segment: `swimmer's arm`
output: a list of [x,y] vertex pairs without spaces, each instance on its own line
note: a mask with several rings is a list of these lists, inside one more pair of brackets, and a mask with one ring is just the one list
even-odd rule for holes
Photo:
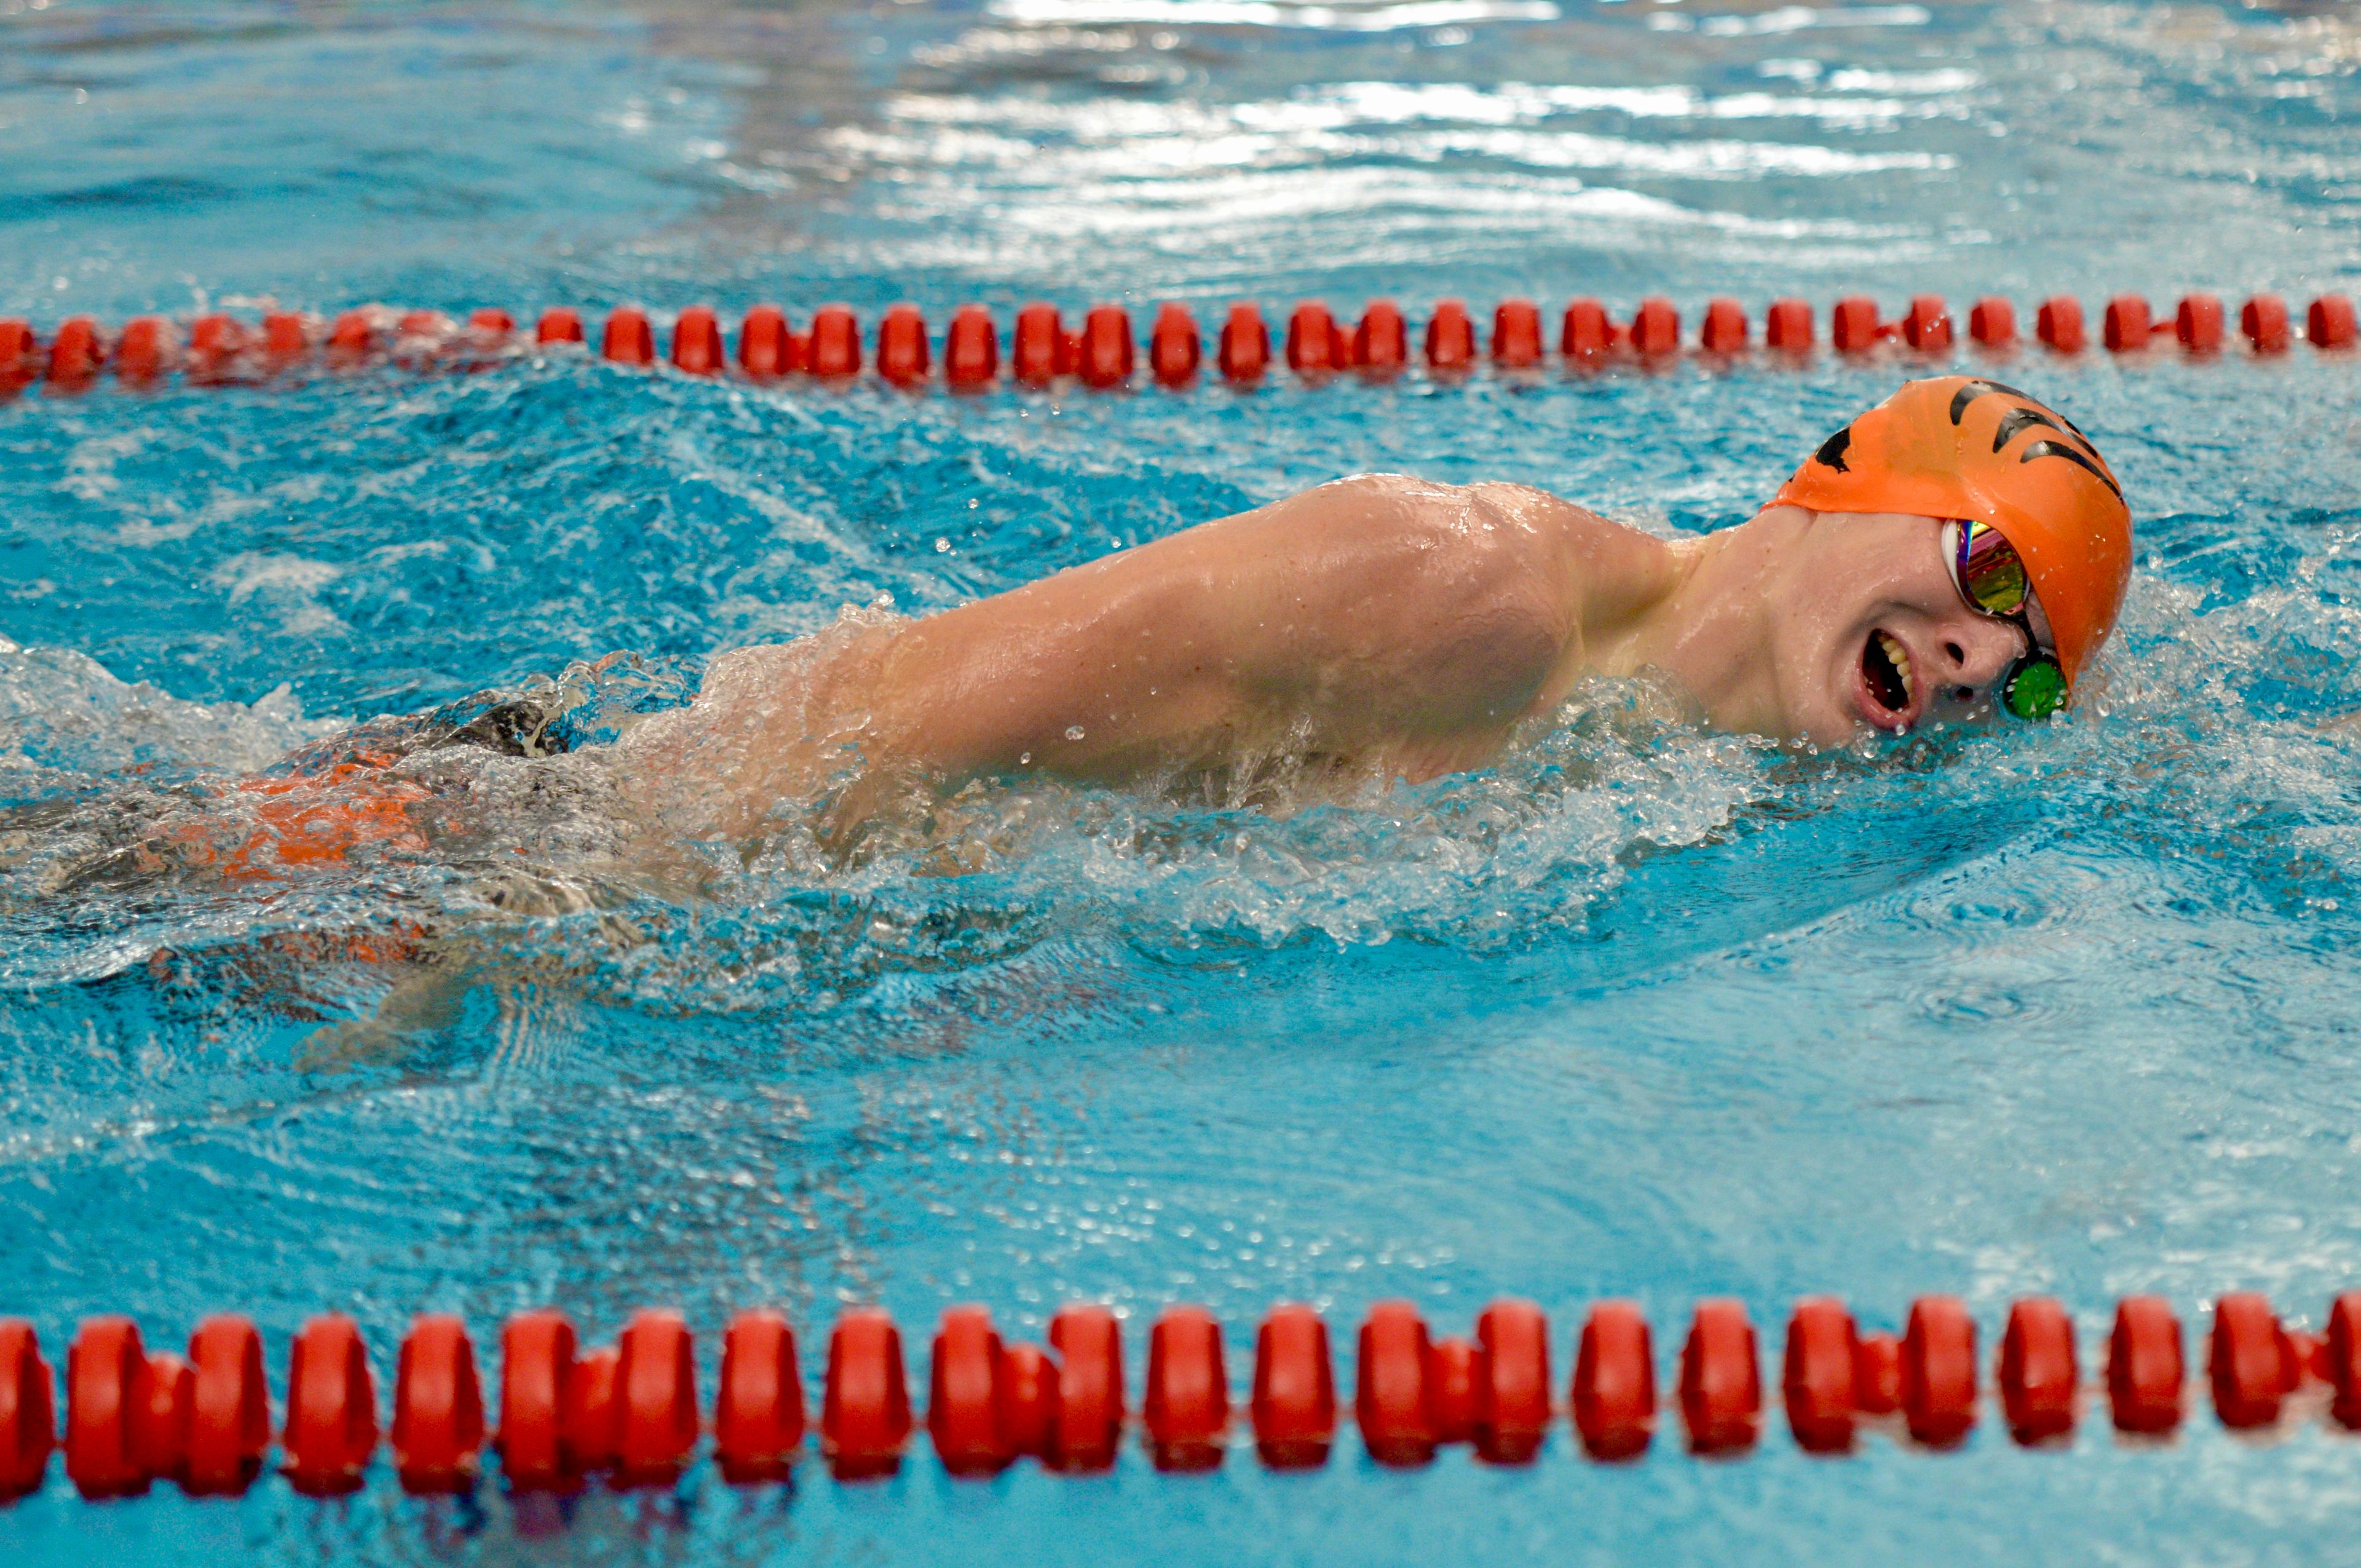
[[1345,751],[1501,732],[1540,703],[1561,696],[1579,655],[1578,595],[1583,526],[1614,528],[1551,496],[1510,487],[1447,488],[1394,477],[1362,477],[1191,530],[914,624],[897,637],[882,663],[873,711],[885,749],[952,781],[1032,767],[1082,778],[1120,780],[1182,767],[1221,765],[1259,747]]

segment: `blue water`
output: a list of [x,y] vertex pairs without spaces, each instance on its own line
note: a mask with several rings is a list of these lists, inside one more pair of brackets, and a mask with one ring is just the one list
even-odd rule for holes
[[[1883,1328],[1921,1291],[1964,1297],[1991,1346],[2013,1296],[2054,1291],[2079,1315],[2088,1368],[2117,1294],[2163,1292],[2196,1337],[2215,1293],[2261,1288],[2302,1323],[2361,1276],[2361,1069],[2351,1048],[2361,853],[2357,367],[2301,348],[2285,361],[2016,357],[2005,377],[2060,403],[2109,453],[2138,512],[2138,567],[2125,628],[2074,717],[1810,756],[1691,729],[1644,688],[1597,685],[1494,769],[1339,807],[1217,810],[1025,781],[983,791],[936,836],[831,864],[801,841],[635,861],[606,790],[617,732],[688,696],[716,652],[828,630],[847,605],[921,614],[1337,475],[1373,468],[1539,483],[1667,533],[1737,522],[1813,444],[1907,372],[1898,360],[1512,379],[951,397],[696,381],[551,355],[461,377],[378,370],[267,389],[20,397],[0,414],[0,799],[41,815],[0,842],[0,1310],[33,1318],[56,1361],[82,1315],[129,1310],[162,1345],[214,1309],[250,1312],[271,1354],[314,1311],[358,1316],[383,1383],[411,1313],[564,1305],[599,1340],[642,1304],[683,1307],[707,1359],[731,1309],[775,1303],[817,1343],[840,1302],[884,1302],[917,1343],[943,1305],[972,1299],[1028,1336],[1069,1297],[1121,1303],[1136,1373],[1155,1308],[1194,1299],[1224,1317],[1241,1391],[1254,1319],[1277,1299],[1312,1299],[1343,1330],[1375,1299],[1407,1295],[1452,1332],[1495,1294],[1531,1296],[1567,1336],[1599,1295],[1637,1298],[1667,1355],[1697,1297],[1739,1295],[1771,1341],[1796,1295],[1836,1290]],[[925,303],[1187,300],[1209,321],[1233,298],[1543,299],[1874,294],[2079,293],[2352,290],[2361,279],[2356,24],[2345,7],[1977,3],[1819,9],[1716,1],[1319,8],[1177,0],[999,0],[985,7],[0,5],[0,314],[549,304]],[[1403,1562],[1517,1559],[2324,1561],[2346,1541],[2361,1452],[2307,1416],[2263,1442],[2228,1437],[2202,1407],[2168,1446],[2119,1444],[2095,1408],[2069,1453],[2016,1451],[1990,1411],[1963,1453],[1806,1459],[1778,1427],[1750,1461],[1590,1466],[1561,1433],[1532,1469],[1374,1470],[1348,1439],[1325,1472],[1275,1476],[1238,1452],[1217,1476],[949,1481],[922,1445],[893,1483],[736,1493],[701,1467],[670,1495],[588,1494],[566,1519],[402,1498],[385,1474],[358,1498],[80,1503],[63,1478],[0,1514],[10,1561]],[[259,884],[192,877],[62,885],[124,828],[237,812],[236,778],[374,716],[565,685],[581,751],[557,761],[453,762],[468,821],[443,841]],[[341,958],[342,935],[425,927],[440,944],[424,970]]]

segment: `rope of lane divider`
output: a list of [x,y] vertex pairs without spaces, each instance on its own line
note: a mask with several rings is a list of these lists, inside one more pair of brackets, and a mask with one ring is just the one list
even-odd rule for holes
[[[1300,1303],[1275,1307],[1257,1327],[1244,1417],[1235,1406],[1221,1325],[1201,1307],[1171,1306],[1151,1326],[1142,1400],[1130,1406],[1117,1316],[1106,1306],[1067,1305],[1038,1346],[1005,1341],[981,1306],[946,1310],[932,1342],[925,1409],[914,1406],[899,1328],[880,1310],[846,1310],[829,1334],[815,1436],[829,1473],[847,1481],[895,1472],[922,1423],[948,1472],[989,1476],[1023,1459],[1065,1474],[1107,1469],[1134,1425],[1154,1465],[1176,1473],[1219,1468],[1237,1434],[1272,1469],[1323,1465],[1348,1419],[1378,1464],[1418,1467],[1457,1443],[1495,1465],[1529,1464],[1567,1417],[1582,1453],[1603,1463],[1635,1459],[1655,1442],[1662,1403],[1675,1407],[1692,1453],[1740,1456],[1762,1442],[1769,1401],[1756,1329],[1737,1300],[1697,1304],[1664,1400],[1649,1322],[1631,1302],[1599,1302],[1579,1330],[1565,1398],[1556,1398],[1548,1320],[1532,1303],[1503,1299],[1484,1309],[1469,1336],[1436,1336],[1408,1301],[1378,1302],[1358,1325],[1349,1398],[1339,1390],[1326,1321]],[[277,1427],[260,1335],[247,1318],[218,1314],[199,1323],[184,1354],[148,1350],[131,1319],[102,1316],[82,1322],[68,1352],[61,1435],[52,1374],[30,1323],[0,1319],[0,1497],[38,1490],[60,1445],[71,1482],[88,1499],[136,1495],[166,1479],[193,1496],[242,1494],[263,1474],[275,1441],[290,1484],[309,1495],[354,1491],[388,1440],[401,1486],[423,1494],[471,1491],[493,1456],[511,1492],[571,1492],[601,1474],[616,1487],[672,1485],[708,1442],[718,1471],[733,1485],[784,1478],[806,1450],[807,1412],[794,1331],[776,1311],[741,1311],[727,1327],[710,1419],[698,1402],[692,1334],[677,1311],[640,1311],[609,1346],[586,1347],[561,1311],[518,1313],[500,1332],[497,1421],[466,1324],[454,1315],[421,1315],[398,1349],[390,1428],[381,1430],[368,1346],[350,1317],[315,1317],[291,1342]],[[1814,1453],[1847,1453],[1870,1429],[1927,1451],[1960,1445],[1993,1398],[2015,1442],[2061,1447],[2099,1390],[2117,1431],[2169,1435],[2194,1409],[2181,1323],[2161,1297],[2128,1297],[2118,1302],[2097,1386],[2085,1389],[2072,1321],[2054,1299],[2021,1299],[2008,1311],[1997,1356],[1980,1357],[1977,1324],[1957,1299],[1927,1295],[1912,1304],[1903,1333],[1863,1332],[1839,1299],[1809,1298],[1792,1310],[1775,1389],[1795,1444]],[[2243,1431],[2285,1425],[2322,1408],[2339,1428],[2361,1430],[2361,1290],[2336,1298],[2319,1335],[2288,1329],[2260,1293],[2224,1294],[2213,1306],[2202,1376],[2222,1425]]]
[[[1297,304],[1277,341],[1257,304],[1230,305],[1211,346],[1186,306],[1159,305],[1143,349],[1127,310],[1097,304],[1071,330],[1056,305],[1037,302],[1016,312],[1004,360],[1000,325],[982,304],[960,306],[937,347],[921,311],[906,302],[887,309],[866,345],[855,313],[841,304],[820,307],[800,329],[779,306],[757,305],[740,323],[733,362],[717,313],[701,304],[678,313],[664,359],[685,374],[847,379],[869,370],[890,384],[978,390],[1004,382],[1040,388],[1069,380],[1104,390],[1148,380],[1176,389],[1206,378],[1249,385],[1284,366],[1307,380],[1349,371],[1385,376],[1418,367],[1444,378],[1477,368],[1535,369],[1549,360],[1543,313],[1531,299],[1500,301],[1486,338],[1462,301],[1444,299],[1431,310],[1414,354],[1408,319],[1392,301],[1374,301],[1349,328],[1317,301]],[[198,385],[252,384],[316,367],[346,370],[388,360],[416,369],[482,367],[513,354],[589,345],[582,314],[566,307],[545,310],[527,334],[506,310],[477,309],[464,323],[435,312],[367,306],[326,320],[299,312],[270,312],[258,323],[214,313],[183,323],[145,315],[111,331],[87,315],[64,320],[46,340],[24,319],[0,319],[0,395],[38,383],[71,392],[111,373],[128,385],[149,385],[179,373]],[[1759,346],[1744,306],[1729,297],[1710,300],[1692,337],[1670,300],[1652,296],[1620,322],[1596,298],[1575,299],[1561,314],[1554,355],[1572,369],[1665,362],[1687,352],[1726,361],[1759,350],[1774,361],[1798,361],[1816,351],[1817,321],[1808,301],[1773,300],[1764,312]],[[2218,295],[2191,293],[2163,317],[2139,294],[2116,295],[2103,307],[2096,341],[2113,355],[2142,353],[2161,343],[2197,357],[2286,355],[2297,341],[2299,323],[2279,295],[2255,294],[2231,317]],[[1893,320],[1868,296],[1839,298],[1828,313],[1828,345],[1841,356],[1863,356],[1889,347],[1923,359],[1950,355],[1961,345],[1949,307],[1939,296],[1918,295]],[[656,330],[643,310],[615,308],[601,323],[596,352],[607,361],[644,367],[659,364]],[[2077,356],[2093,345],[2081,301],[2062,294],[2041,302],[2033,314],[2033,340],[2053,354]],[[2352,351],[2361,341],[2353,300],[2332,292],[2310,302],[2300,335],[2321,351]],[[2023,344],[2015,305],[1995,295],[1973,302],[1963,339],[1984,352],[2005,353]]]

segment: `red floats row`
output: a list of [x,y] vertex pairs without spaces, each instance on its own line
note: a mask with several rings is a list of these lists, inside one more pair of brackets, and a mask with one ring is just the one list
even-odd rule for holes
[[[692,1336],[677,1312],[642,1311],[609,1346],[584,1347],[565,1314],[543,1310],[512,1317],[501,1334],[497,1430],[468,1333],[456,1317],[421,1316],[399,1349],[389,1429],[380,1427],[369,1357],[353,1320],[332,1313],[309,1322],[291,1347],[280,1466],[298,1490],[327,1495],[357,1488],[386,1440],[403,1486],[426,1493],[472,1489],[489,1446],[512,1491],[572,1491],[598,1473],[621,1486],[671,1484],[709,1435],[718,1469],[733,1484],[783,1477],[806,1446],[807,1416],[794,1333],[778,1313],[748,1310],[728,1325],[709,1429],[699,1408]],[[1327,1323],[1307,1305],[1276,1307],[1258,1326],[1243,1424],[1263,1463],[1278,1469],[1323,1464],[1346,1419],[1379,1464],[1412,1467],[1461,1442],[1493,1464],[1530,1462],[1564,1413],[1591,1458],[1628,1461],[1654,1442],[1661,1407],[1650,1324],[1630,1302],[1600,1302],[1580,1328],[1566,1402],[1554,1402],[1549,1323],[1532,1303],[1501,1299],[1484,1310],[1468,1338],[1435,1336],[1409,1302],[1379,1302],[1358,1326],[1349,1402],[1339,1390]],[[224,1314],[200,1323],[182,1354],[148,1349],[128,1318],[85,1321],[68,1353],[61,1438],[50,1371],[29,1324],[0,1320],[0,1496],[36,1490],[61,1442],[68,1477],[86,1497],[135,1495],[165,1479],[198,1495],[242,1493],[262,1472],[275,1437],[260,1336],[246,1319]],[[1005,1342],[982,1307],[946,1310],[933,1341],[924,1425],[947,1471],[983,1476],[1027,1457],[1057,1471],[1093,1472],[1115,1464],[1129,1417],[1119,1324],[1108,1308],[1074,1304],[1056,1314],[1043,1347]],[[1914,1302],[1903,1334],[1863,1333],[1839,1300],[1806,1299],[1791,1314],[1776,1391],[1796,1444],[1812,1453],[1844,1453],[1869,1424],[1937,1449],[1958,1445],[1979,1420],[1984,1389],[1976,1324],[1957,1299],[1933,1295]],[[2338,1423],[2361,1429],[2361,1291],[2334,1301],[2323,1336],[2288,1331],[2260,1294],[2228,1294],[2215,1304],[2205,1373],[2219,1421],[2233,1430],[2271,1426],[2315,1383]],[[829,1340],[817,1443],[836,1475],[854,1479],[896,1470],[917,1426],[899,1329],[884,1312],[861,1309],[840,1317]],[[1219,1467],[1238,1425],[1221,1326],[1202,1308],[1170,1308],[1152,1324],[1138,1429],[1155,1464],[1176,1472]],[[1708,1300],[1694,1310],[1670,1396],[1693,1453],[1736,1455],[1760,1442],[1769,1398],[1755,1326],[1737,1301]],[[1989,1373],[2008,1432],[2021,1444],[2052,1444],[2073,1431],[2085,1400],[2073,1324],[2056,1300],[2032,1298],[2013,1306]],[[2191,1406],[2181,1323],[2159,1297],[2121,1301],[2105,1347],[2104,1401],[2118,1431],[2162,1435],[2180,1426]]]
[[[1299,377],[1401,371],[1417,360],[1435,373],[1539,367],[1548,356],[1546,323],[1534,302],[1514,298],[1498,304],[1486,339],[1461,301],[1438,302],[1416,340],[1394,302],[1375,301],[1349,328],[1316,301],[1297,305],[1277,340],[1257,305],[1231,305],[1208,347],[1193,314],[1177,302],[1159,306],[1142,349],[1128,312],[1111,303],[1094,307],[1071,329],[1054,305],[1034,302],[1016,313],[1005,359],[1000,326],[982,304],[960,307],[940,343],[939,375],[953,389],[977,389],[1005,378],[1038,387],[1070,378],[1101,389],[1132,384],[1143,366],[1156,383],[1183,386],[1209,368],[1234,384],[1258,380],[1280,359]],[[111,334],[87,316],[67,320],[45,345],[25,321],[0,319],[0,390],[40,380],[66,389],[89,385],[109,370],[134,385],[181,371],[199,384],[258,380],[316,360],[349,367],[386,357],[417,367],[488,364],[514,347],[521,334],[508,312],[483,308],[461,323],[436,312],[348,311],[329,323],[294,312],[271,313],[257,326],[220,313],[196,318],[183,332],[160,317],[140,317]],[[868,344],[850,308],[824,306],[800,329],[777,306],[755,306],[737,331],[735,370],[758,381],[798,374],[848,378],[869,367],[888,382],[915,387],[937,374],[935,343],[917,306],[888,309]],[[1574,300],[1558,318],[1555,353],[1571,366],[1667,359],[1691,347],[1710,356],[1731,357],[1753,347],[1753,323],[1736,300],[1709,301],[1693,341],[1670,301],[1651,297],[1621,322],[1595,299]],[[2096,340],[2118,355],[2142,351],[2162,339],[2195,355],[2219,354],[2229,345],[2233,319],[2217,296],[2191,293],[2162,317],[2139,295],[2112,298],[2100,314]],[[1891,344],[1921,356],[1950,353],[1960,337],[1946,301],[1922,294],[1892,320],[1867,296],[1840,298],[1828,313],[1828,344],[1842,355],[1861,355]],[[719,317],[709,307],[695,306],[676,317],[666,358],[681,372],[712,376],[733,368]],[[613,363],[653,367],[659,338],[646,313],[627,306],[609,313],[597,331],[598,353]],[[2283,299],[2257,294],[2237,311],[2235,331],[2255,355],[2278,355],[2292,347],[2297,324]],[[2061,295],[2042,302],[2034,313],[2032,338],[2059,354],[2079,354],[2094,341],[2081,301]],[[1761,345],[1777,355],[1801,355],[1816,347],[1817,316],[1808,302],[1782,298],[1764,311]],[[2322,350],[2354,348],[2361,339],[2352,300],[2330,293],[2309,303],[2301,335]],[[1970,307],[1964,338],[1989,351],[2010,350],[2023,340],[2015,305],[1993,296]],[[543,313],[530,334],[536,345],[589,344],[581,314],[557,307]]]
[[[954,388],[982,388],[1003,378],[1037,387],[1071,377],[1097,389],[1131,384],[1143,359],[1129,312],[1111,303],[1093,307],[1071,331],[1055,306],[1037,302],[1017,312],[1005,365],[998,325],[983,305],[970,304],[954,313],[942,343],[941,378]],[[1252,382],[1271,370],[1279,357],[1298,376],[1400,371],[1413,364],[1412,334],[1400,307],[1378,300],[1349,328],[1317,301],[1295,306],[1278,342],[1257,305],[1232,304],[1213,338],[1210,367],[1228,381]],[[1735,356],[1752,347],[1752,326],[1741,304],[1728,298],[1709,302],[1692,345],[1670,301],[1650,297],[1623,323],[1593,298],[1572,301],[1558,322],[1556,354],[1578,365],[1623,356],[1662,360],[1692,346],[1709,356]],[[774,306],[750,312],[740,332],[739,369],[756,379],[803,372],[826,378],[854,377],[865,367],[860,323],[846,306],[823,307],[801,332]],[[1442,300],[1426,321],[1417,356],[1433,371],[1467,371],[1486,360],[1508,369],[1539,367],[1547,356],[1546,323],[1534,302],[1514,298],[1498,304],[1485,341],[1462,301]],[[1953,318],[1941,298],[1919,295],[1898,320],[1883,320],[1875,301],[1859,295],[1839,301],[1829,314],[1830,345],[1842,354],[1865,353],[1890,342],[1929,355],[1954,347]],[[2111,351],[2126,354],[2169,336],[2193,354],[2217,353],[2225,346],[2225,310],[2215,296],[2185,297],[2171,320],[2155,320],[2145,299],[2121,295],[2104,306],[2103,339]],[[1170,302],[1158,307],[1144,348],[1148,375],[1164,385],[1185,385],[1209,366],[1204,337],[1188,308]],[[906,386],[927,381],[935,370],[929,329],[916,305],[894,305],[877,325],[870,364],[883,379]],[[684,372],[710,375],[728,368],[718,320],[708,307],[692,307],[675,323],[670,362]],[[604,358],[653,367],[656,341],[645,313],[626,306],[609,314],[599,337]],[[2294,335],[2285,302],[2267,294],[2248,300],[2238,317],[2245,338],[2257,354],[2287,352]],[[1806,301],[1773,301],[1763,317],[1763,346],[1791,355],[1815,347],[1816,314]],[[2052,351],[2077,354],[2089,345],[2081,302],[2062,295],[2044,302],[2035,314],[2035,337]],[[2306,336],[2322,349],[2353,347],[2361,338],[2351,300],[2328,294],[2310,304]],[[1967,337],[1986,349],[2006,349],[2020,343],[2015,309],[2006,299],[1985,298],[1970,310]],[[569,310],[551,310],[535,329],[541,344],[586,341],[581,319]]]

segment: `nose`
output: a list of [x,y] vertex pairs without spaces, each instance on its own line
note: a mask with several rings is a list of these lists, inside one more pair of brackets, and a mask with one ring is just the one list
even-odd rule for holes
[[1987,693],[2004,676],[2027,650],[2027,636],[2015,623],[1971,612],[1943,629],[1940,642],[1944,679],[1964,701]]

